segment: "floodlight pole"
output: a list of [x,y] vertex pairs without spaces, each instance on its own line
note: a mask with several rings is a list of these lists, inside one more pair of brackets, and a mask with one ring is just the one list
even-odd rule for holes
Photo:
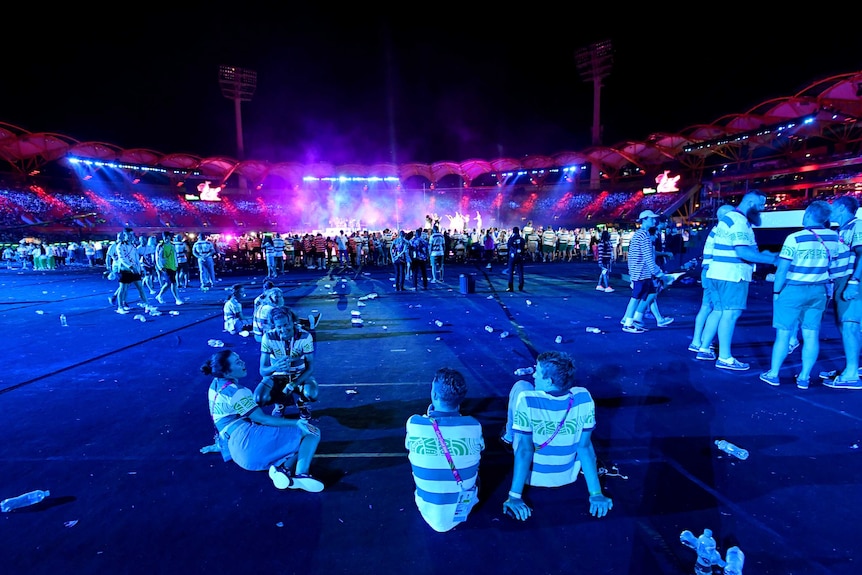
[[[223,96],[234,101],[237,150],[238,160],[244,160],[244,147],[241,110],[241,102],[250,102],[256,88],[257,78],[257,73],[251,70],[230,66],[219,66],[219,82]],[[240,175],[240,186],[245,187],[245,180]]]
[[[602,80],[609,75],[613,57],[613,48],[610,40],[605,40],[580,49],[575,52],[576,65],[584,81],[593,83],[594,104],[593,109],[592,146],[601,146],[601,132],[600,105]],[[590,185],[591,189],[600,189],[600,179],[599,170],[597,164],[591,164],[591,170]]]

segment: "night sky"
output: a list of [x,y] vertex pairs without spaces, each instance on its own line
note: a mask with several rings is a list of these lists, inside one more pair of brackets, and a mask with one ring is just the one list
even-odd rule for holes
[[610,145],[713,122],[725,114],[741,113],[769,99],[788,96],[833,75],[862,71],[862,36],[830,26],[816,31],[802,29],[810,23],[802,17],[785,26],[769,18],[712,6],[705,23],[648,13],[627,12],[618,4],[599,17],[586,10],[543,10],[528,14],[502,11],[471,12],[433,3],[386,12],[380,8],[298,7],[247,2],[228,8],[140,4],[102,16],[82,7],[53,9],[48,23],[42,9],[4,23],[4,80],[0,86],[0,121],[33,132],[55,132],[82,141],[101,141],[125,148],[147,148],[161,152],[238,158],[233,102],[222,96],[217,77],[220,64],[256,70],[259,80],[252,100],[241,105],[246,158],[280,162],[358,164],[458,161],[585,150],[591,144],[593,90],[576,69],[575,52],[596,42],[611,39],[614,58],[602,91],[603,144]]

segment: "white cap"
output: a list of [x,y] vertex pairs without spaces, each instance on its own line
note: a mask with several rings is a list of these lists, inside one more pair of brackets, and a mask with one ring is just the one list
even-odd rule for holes
[[654,218],[658,219],[660,216],[652,211],[653,210],[645,210],[640,213],[638,217],[638,221],[648,218]]

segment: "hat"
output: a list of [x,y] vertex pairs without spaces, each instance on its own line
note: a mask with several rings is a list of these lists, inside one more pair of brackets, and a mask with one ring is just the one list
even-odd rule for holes
[[656,218],[656,219],[660,218],[660,216],[652,211],[653,210],[645,210],[640,213],[638,217],[638,221],[645,220],[643,219],[650,218]]

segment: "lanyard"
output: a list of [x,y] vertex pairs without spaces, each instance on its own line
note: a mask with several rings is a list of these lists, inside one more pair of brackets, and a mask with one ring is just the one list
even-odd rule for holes
[[828,264],[828,267],[831,267],[832,259],[829,250],[824,241],[814,230],[809,228],[808,231],[813,234],[815,238],[819,241],[825,250]]
[[443,451],[455,479],[459,486],[460,487],[462,483],[461,477],[455,465],[451,455],[446,445],[439,428],[438,424],[434,418],[429,417],[439,443]]
[[535,448],[535,451],[539,451],[550,443],[555,437],[561,429],[564,424],[569,413],[573,405],[573,396],[569,393],[569,398],[567,410],[559,424],[552,435],[543,443],[539,446]]

